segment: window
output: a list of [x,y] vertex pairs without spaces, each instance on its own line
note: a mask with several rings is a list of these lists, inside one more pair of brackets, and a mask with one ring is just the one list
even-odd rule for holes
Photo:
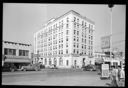
[[76,40],[74,35],[74,42]]
[[49,58],[49,65],[51,65],[51,58]]
[[89,28],[89,34],[91,30]]
[[19,56],[28,56],[29,51],[27,50],[19,50]]
[[79,31],[77,31],[77,35],[79,35]]
[[63,54],[63,50],[61,50],[61,54]]
[[84,53],[84,51],[82,51],[82,56]]
[[74,35],[76,32],[76,30],[74,30]]
[[67,22],[66,27],[67,28],[69,28],[69,24]]
[[13,52],[12,49],[9,49],[9,55],[12,55]]
[[66,48],[66,54],[68,54],[68,50]]
[[66,37],[66,41],[68,41],[68,37]]
[[67,63],[67,67],[69,63],[68,64],[68,60],[65,62],[67,62],[66,65]]
[[91,36],[91,40],[93,40],[93,36]]
[[86,27],[86,21],[85,23],[85,29]]
[[86,50],[86,46],[85,44],[85,48]]
[[76,23],[74,23],[74,28],[76,28]]
[[55,62],[57,62],[55,57],[54,59],[54,63],[56,66],[57,63]]
[[79,23],[77,23],[77,28],[79,28]]
[[61,22],[63,27],[63,20]]
[[19,50],[19,56],[22,56],[22,52],[23,51]]
[[4,54],[7,55],[16,55],[16,49],[12,49],[6,48],[4,50]]
[[73,52],[75,53],[75,48]]
[[91,49],[93,49],[93,46],[91,46]]
[[93,43],[93,41],[91,41],[91,46]]
[[89,34],[89,38],[90,40],[90,36]]
[[83,46],[82,44],[82,48],[83,50]]
[[74,17],[74,23],[76,21],[76,17]]
[[75,44],[74,42],[74,46],[75,48]]
[[77,23],[79,23],[79,19],[77,19]]
[[66,32],[67,36],[69,34],[69,30],[67,30]]
[[83,37],[82,39],[82,43],[84,41]]
[[47,65],[47,59],[45,57],[45,65]]
[[84,24],[84,21],[82,21],[82,28]]
[[63,65],[63,61],[61,57],[60,57],[59,61],[59,65]]
[[88,49],[90,49],[90,46],[88,46]]
[[77,44],[77,49],[79,46],[79,44]]
[[77,41],[78,43],[79,39],[77,36]]
[[79,54],[79,51],[77,49],[77,54]]
[[8,55],[8,49],[6,48],[4,48],[4,54],[7,55]]
[[66,47],[68,47],[68,43],[66,43]]
[[69,22],[69,18],[67,16],[67,22]]
[[85,42],[86,44],[86,40],[85,38]]

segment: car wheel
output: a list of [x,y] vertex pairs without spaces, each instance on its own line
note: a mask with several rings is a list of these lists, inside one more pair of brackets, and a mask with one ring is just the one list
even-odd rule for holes
[[38,71],[38,68],[35,68],[35,71]]
[[26,71],[26,69],[23,69],[23,71]]
[[11,69],[11,72],[14,72],[14,69]]

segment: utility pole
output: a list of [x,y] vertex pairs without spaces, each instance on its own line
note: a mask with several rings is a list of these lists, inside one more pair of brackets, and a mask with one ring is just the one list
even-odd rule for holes
[[110,27],[110,58],[112,61],[112,8],[114,5],[113,4],[109,4],[108,6],[110,9],[110,20],[111,18]]

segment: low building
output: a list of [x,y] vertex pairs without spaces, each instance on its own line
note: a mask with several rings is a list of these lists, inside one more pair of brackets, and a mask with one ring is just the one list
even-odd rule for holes
[[2,41],[3,46],[2,47],[2,54],[6,56],[6,58],[4,62],[4,64],[9,64],[9,63],[13,64],[18,68],[19,68],[23,65],[30,64],[31,62],[31,44],[26,44],[14,42],[8,41]]
[[122,61],[118,58],[114,58],[113,55],[111,59],[109,54],[108,56],[108,52],[107,54],[103,52],[96,52],[94,53],[95,59],[95,63],[101,64],[104,63],[109,64],[111,66],[120,66]]
[[95,63],[100,63],[98,64],[103,63],[105,57],[106,57],[105,53],[101,52],[94,52]]

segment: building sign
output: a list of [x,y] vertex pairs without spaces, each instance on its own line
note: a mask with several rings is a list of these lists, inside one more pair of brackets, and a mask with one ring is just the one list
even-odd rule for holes
[[106,49],[110,48],[110,36],[103,36],[105,37],[101,37],[101,47],[102,49]]
[[102,72],[101,77],[103,77],[108,78],[109,76],[109,64],[102,64]]

